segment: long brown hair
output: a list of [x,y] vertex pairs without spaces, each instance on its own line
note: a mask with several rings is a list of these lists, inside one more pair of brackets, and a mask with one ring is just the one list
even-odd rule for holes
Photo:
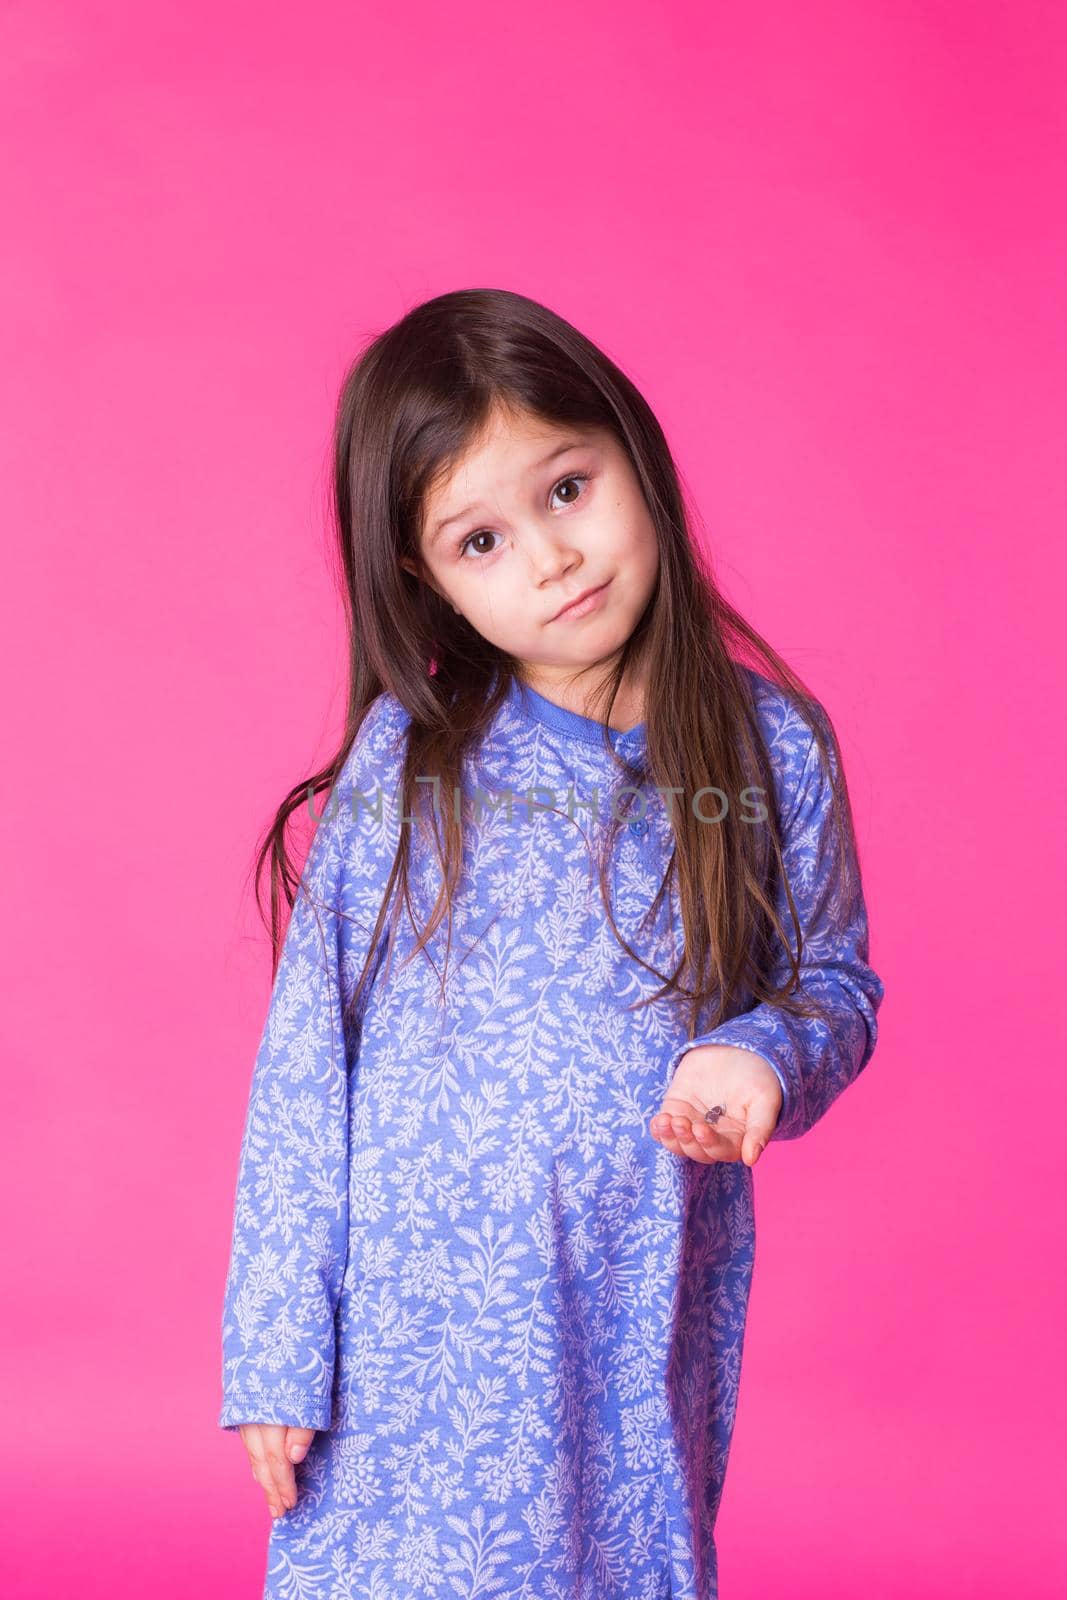
[[[608,428],[627,452],[642,488],[659,545],[659,579],[645,612],[622,651],[604,691],[604,727],[626,670],[640,662],[645,684],[646,754],[637,767],[620,759],[625,784],[684,785],[687,794],[707,784],[734,796],[751,784],[768,796],[766,826],[741,821],[731,805],[719,826],[702,826],[686,804],[671,807],[674,847],[656,903],[676,885],[684,936],[682,958],[667,975],[650,966],[619,932],[604,878],[618,816],[599,864],[601,891],[614,934],[632,957],[662,981],[654,999],[674,991],[688,1000],[691,1031],[704,1004],[715,1000],[711,1028],[754,1001],[768,1000],[804,1017],[823,1011],[799,990],[803,935],[784,868],[771,760],[761,733],[744,661],[786,690],[810,724],[830,773],[840,853],[854,841],[851,807],[837,737],[827,714],[780,656],[723,597],[690,532],[692,517],[665,437],[648,403],[618,366],[572,325],[536,301],[506,290],[470,289],[443,294],[416,307],[369,344],[345,375],[337,407],[333,447],[333,508],[348,637],[348,703],[343,739],[333,760],[288,791],[255,859],[256,887],[270,862],[270,926],[275,973],[283,946],[282,899],[291,909],[300,880],[286,842],[286,827],[297,808],[334,784],[373,700],[388,690],[410,715],[401,794],[401,815],[423,821],[425,789],[414,777],[436,775],[445,794],[459,794],[462,762],[505,696],[517,664],[474,630],[432,587],[401,567],[401,557],[419,558],[424,498],[483,432],[493,411],[525,411],[551,424]],[[448,805],[432,812],[442,881],[435,905],[411,953],[413,958],[448,915],[462,860],[462,823]],[[404,827],[368,951],[375,952],[392,907],[413,916],[409,886],[411,826]],[[787,950],[791,974],[782,987],[768,983],[777,945]],[[796,938],[795,952],[774,908],[777,884],[784,890]],[[358,1008],[372,964],[369,954],[350,1002]]]

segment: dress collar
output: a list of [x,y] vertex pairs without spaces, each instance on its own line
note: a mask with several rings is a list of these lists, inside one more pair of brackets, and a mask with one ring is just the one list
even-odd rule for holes
[[[533,718],[557,732],[589,744],[603,745],[604,734],[602,724],[596,720],[556,704],[516,678],[512,678],[508,688],[507,701],[522,715]],[[637,748],[644,740],[647,724],[643,721],[626,730],[607,729],[612,747]]]

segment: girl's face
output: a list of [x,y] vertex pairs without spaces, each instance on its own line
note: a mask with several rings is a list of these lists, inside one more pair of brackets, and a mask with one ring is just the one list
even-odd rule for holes
[[[608,663],[628,639],[654,591],[659,561],[655,530],[628,455],[608,430],[553,426],[531,416],[495,411],[487,433],[426,500],[418,562],[404,558],[403,567],[433,586],[480,634],[517,660],[523,680],[547,695],[589,667]],[[571,605],[590,590],[597,591],[581,606]]]

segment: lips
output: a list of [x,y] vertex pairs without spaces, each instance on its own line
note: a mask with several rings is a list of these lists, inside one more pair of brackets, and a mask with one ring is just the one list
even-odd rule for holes
[[605,583],[587,588],[565,604],[550,620],[556,620],[572,608],[577,606],[591,595],[596,593],[607,586],[608,579]]

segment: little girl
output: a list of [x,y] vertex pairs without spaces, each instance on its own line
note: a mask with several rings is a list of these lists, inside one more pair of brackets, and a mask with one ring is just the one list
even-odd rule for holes
[[[753,1167],[769,1141],[799,1137],[817,1121],[871,1058],[883,985],[868,963],[868,927],[841,753],[829,717],[780,658],[722,597],[691,539],[676,470],[659,424],[631,381],[584,336],[539,304],[514,293],[470,289],[423,303],[369,346],[343,384],[335,437],[336,510],[350,634],[349,716],[337,757],[285,799],[257,861],[272,860],[273,990],[255,1065],[241,1152],[223,1318],[223,1428],[240,1431],[273,1514],[264,1595],[305,1600],[712,1600],[717,1594],[716,1521],[734,1420],[754,1246]],[[302,876],[292,870],[284,839],[290,815],[328,789]],[[283,940],[277,917],[283,892],[292,909]]]

